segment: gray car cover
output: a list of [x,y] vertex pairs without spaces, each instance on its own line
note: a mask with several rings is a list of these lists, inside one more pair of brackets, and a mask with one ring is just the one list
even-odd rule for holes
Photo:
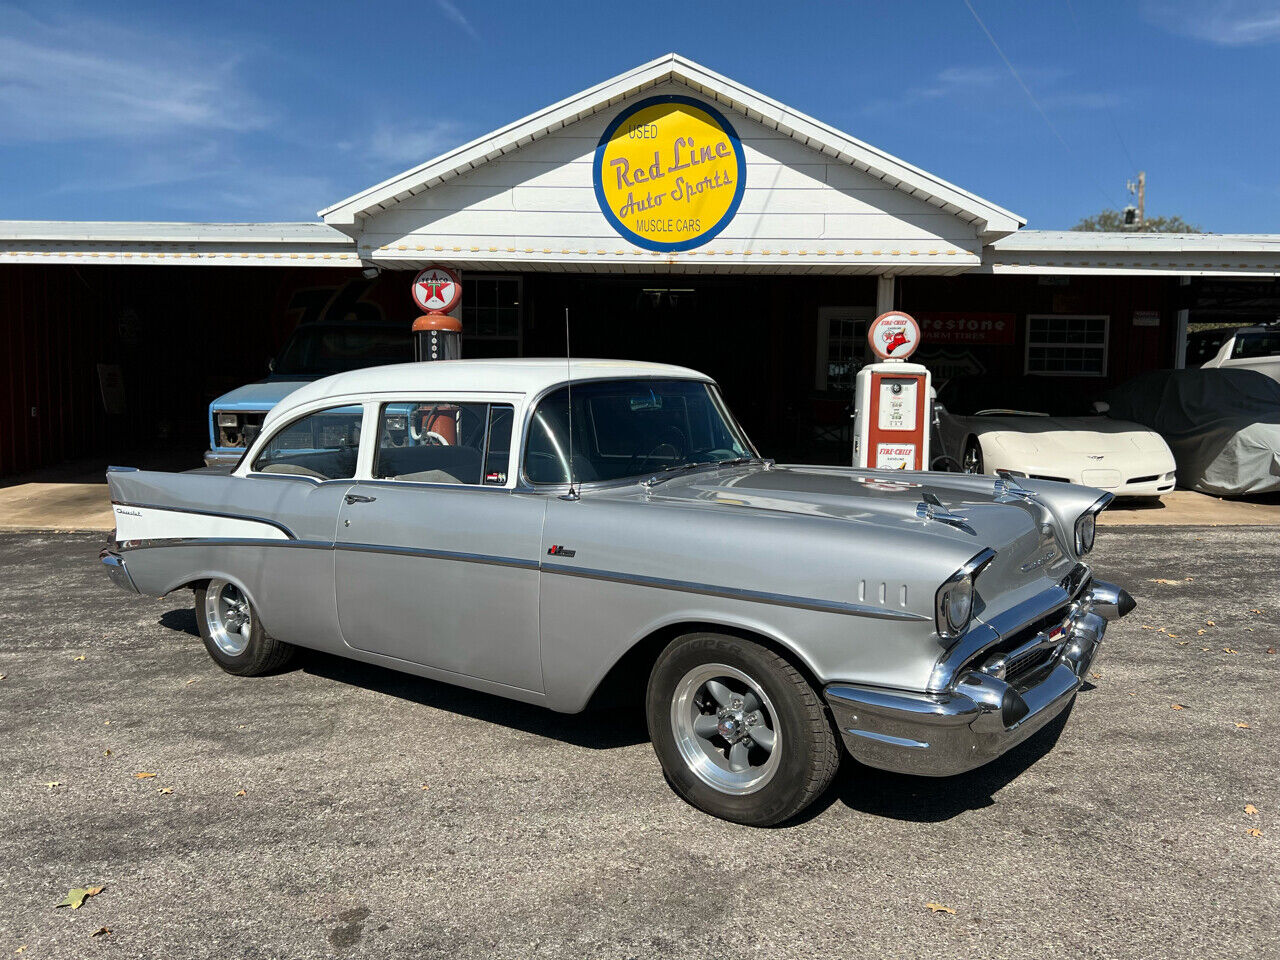
[[1254,370],[1198,369],[1154,371],[1112,389],[1107,397],[1111,417],[1139,422],[1159,433],[1169,445],[1176,460],[1178,485],[1223,497],[1280,490],[1280,383]]

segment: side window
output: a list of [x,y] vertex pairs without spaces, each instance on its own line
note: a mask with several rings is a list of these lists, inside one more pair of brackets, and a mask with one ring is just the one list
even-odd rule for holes
[[[505,484],[513,407],[506,405],[427,400],[384,404],[380,413],[377,450],[373,470],[373,478],[432,483],[472,485],[487,483]],[[505,425],[501,415],[505,410]]]
[[290,423],[274,434],[253,463],[252,470],[256,472],[310,477],[316,479],[349,479],[354,477],[357,464],[363,408],[357,404],[315,412]]

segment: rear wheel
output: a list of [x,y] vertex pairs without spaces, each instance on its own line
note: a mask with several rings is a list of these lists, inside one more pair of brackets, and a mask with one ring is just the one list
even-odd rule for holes
[[647,693],[647,718],[652,743],[670,783],[690,803],[719,818],[755,826],[769,826],[798,815],[825,791],[839,767],[840,755],[824,703],[806,679],[784,658],[760,644],[731,635],[702,633],[680,636],[663,651],[651,673]]
[[221,668],[230,673],[243,676],[259,675],[279,668],[291,659],[295,648],[267,635],[248,597],[238,586],[224,579],[214,579],[196,589],[194,599],[196,616],[201,636],[210,655]]
[[970,437],[966,445],[962,464],[964,473],[975,474],[981,474],[985,473],[983,453],[980,442],[976,437]]

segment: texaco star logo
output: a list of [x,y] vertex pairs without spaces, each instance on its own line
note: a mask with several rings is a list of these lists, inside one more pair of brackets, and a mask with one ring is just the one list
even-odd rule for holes
[[412,294],[415,304],[426,313],[447,313],[456,306],[461,296],[461,285],[457,276],[448,268],[433,266],[423,270],[415,277],[412,287]]

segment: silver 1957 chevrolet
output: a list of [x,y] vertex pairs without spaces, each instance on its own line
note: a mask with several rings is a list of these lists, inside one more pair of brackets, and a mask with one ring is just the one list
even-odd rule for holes
[[793,817],[823,792],[839,766],[839,741],[860,763],[931,777],[958,773],[988,762],[1045,725],[1072,702],[1110,621],[1134,606],[1128,593],[1093,578],[1083,559],[1093,546],[1095,518],[1111,496],[1082,486],[970,476],[779,465],[760,458],[709,378],[680,367],[613,361],[457,361],[391,366],[339,374],[300,388],[275,407],[235,469],[164,473],[113,467],[108,474],[117,531],[101,559],[119,586],[153,596],[191,587],[201,635],[212,658],[231,674],[254,674],[280,667],[300,645],[569,712],[612,698],[638,678],[654,748],[670,781],[688,801],[721,818],[763,826]]

